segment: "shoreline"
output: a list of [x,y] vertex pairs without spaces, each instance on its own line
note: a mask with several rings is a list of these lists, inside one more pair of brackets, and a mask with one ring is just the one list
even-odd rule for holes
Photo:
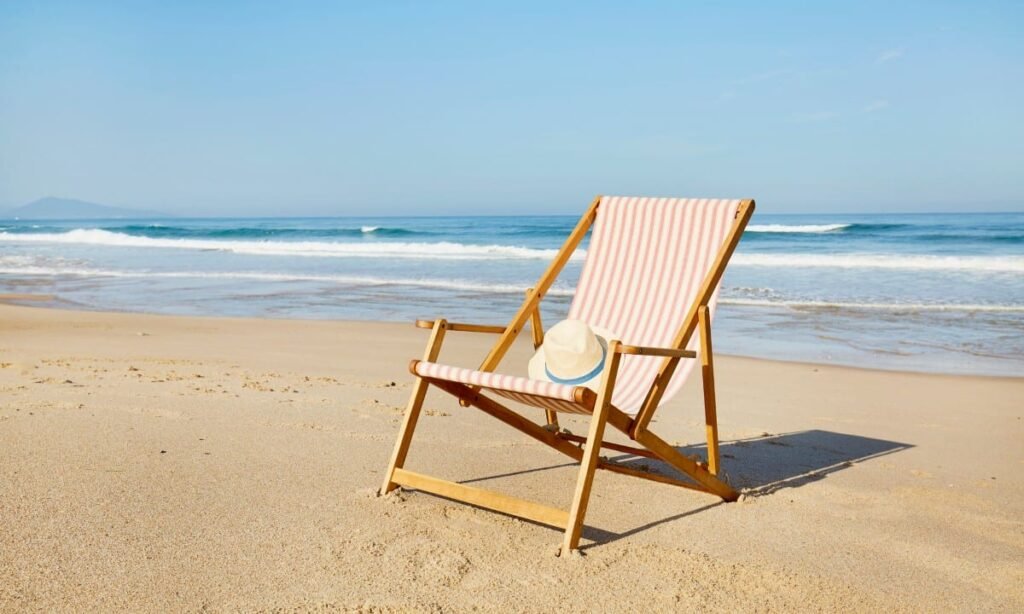
[[[188,315],[103,309],[91,309],[76,305],[63,306],[57,303],[62,300],[59,296],[46,294],[16,293],[0,294],[0,305],[68,312],[79,314],[94,314],[168,318],[204,319],[213,321],[272,322],[294,322],[321,323],[332,322],[353,325],[381,325],[413,328],[413,321],[345,319],[278,317],[266,316],[255,317],[227,315]],[[812,367],[848,369],[870,373],[881,373],[944,377],[989,379],[996,380],[1024,380],[1024,374],[988,374],[933,371],[898,368],[872,367],[841,363],[818,362],[803,360],[789,360],[729,353],[716,353],[716,357],[726,357],[732,360],[744,360]],[[502,322],[488,322],[488,324],[502,325]],[[41,305],[37,303],[52,303],[47,305]]]

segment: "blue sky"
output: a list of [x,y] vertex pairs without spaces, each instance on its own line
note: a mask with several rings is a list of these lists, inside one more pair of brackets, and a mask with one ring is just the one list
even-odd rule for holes
[[575,213],[596,193],[756,197],[763,212],[1024,210],[1024,10],[1021,3],[880,2],[464,3],[388,2],[352,3],[172,3],[6,2],[0,5],[0,206],[14,206],[48,194],[187,215],[290,215]]

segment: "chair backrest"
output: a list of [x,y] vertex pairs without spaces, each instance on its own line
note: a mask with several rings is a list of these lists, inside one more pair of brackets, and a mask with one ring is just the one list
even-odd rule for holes
[[[585,262],[568,316],[611,331],[625,344],[672,347],[716,261],[716,257],[727,241],[742,200],[650,198],[605,196],[600,201]],[[628,355],[621,361],[612,402],[618,409],[630,414],[638,412],[662,364],[662,358]],[[660,402],[665,402],[678,392],[698,360],[682,359]],[[699,335],[691,334],[687,349],[698,350]],[[707,304],[713,313],[717,299],[719,282]]]

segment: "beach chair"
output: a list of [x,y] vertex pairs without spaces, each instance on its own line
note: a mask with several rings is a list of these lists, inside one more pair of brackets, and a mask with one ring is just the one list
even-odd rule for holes
[[[727,502],[738,498],[738,493],[718,475],[720,470],[711,335],[711,323],[722,275],[754,210],[754,200],[644,198],[603,196],[595,199],[507,326],[451,323],[443,319],[416,322],[432,331],[423,358],[409,364],[415,382],[381,491],[385,495],[400,485],[563,529],[562,555],[578,547],[596,468],[714,494]],[[404,465],[425,395],[431,385],[519,430],[581,463],[569,511],[406,470]],[[568,317],[618,333],[619,338],[609,341],[599,390],[494,373],[509,347],[529,321],[535,348],[543,342],[539,304],[592,225],[593,233]],[[707,446],[706,463],[687,456],[648,429],[658,407],[679,391],[689,373],[699,362],[702,374]],[[454,331],[497,334],[498,339],[477,370],[436,363],[446,333]],[[601,448],[662,461],[680,472],[683,480],[602,459]],[[590,415],[588,434],[583,438],[558,429],[558,412]],[[539,424],[499,402],[498,397],[543,409],[546,423]],[[638,446],[604,442],[606,424],[622,432]]]

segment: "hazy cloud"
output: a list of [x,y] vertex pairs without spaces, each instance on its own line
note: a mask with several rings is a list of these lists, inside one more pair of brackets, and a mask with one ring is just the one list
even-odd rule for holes
[[904,56],[906,52],[906,48],[895,48],[886,50],[880,53],[876,58],[875,63],[878,64],[884,64],[898,59]]
[[871,102],[866,105],[862,108],[863,113],[871,113],[875,112],[880,111],[890,106],[888,101],[883,99],[879,99]]

